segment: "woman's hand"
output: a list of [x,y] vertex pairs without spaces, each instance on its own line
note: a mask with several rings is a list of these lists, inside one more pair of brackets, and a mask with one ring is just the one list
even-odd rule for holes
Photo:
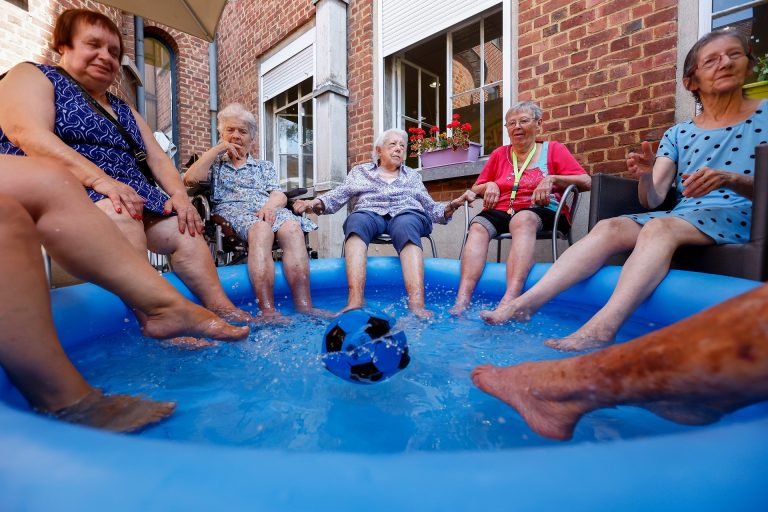
[[225,140],[221,140],[214,148],[217,154],[217,155],[221,156],[226,154],[230,160],[238,160],[244,157],[246,153],[246,150],[244,146],[234,143],[229,142]]
[[707,167],[703,167],[690,174],[685,174],[681,175],[683,188],[682,195],[686,197],[701,197],[716,189],[730,186],[731,173],[718,170]]
[[445,218],[449,218],[465,201],[470,205],[477,199],[477,194],[471,190],[466,190],[462,195],[455,199],[449,201],[445,208],[444,214]]
[[554,178],[551,176],[547,176],[539,182],[539,183],[532,193],[531,200],[531,205],[546,206],[550,204],[550,196],[552,193],[552,189],[554,185]]
[[492,181],[488,181],[486,185],[485,191],[483,197],[483,209],[493,209],[497,202],[500,196],[500,190],[497,184]]
[[123,206],[124,206],[131,217],[138,220],[142,219],[145,200],[131,187],[106,175],[98,178],[91,183],[90,188],[110,199],[117,213],[121,215]]
[[266,205],[256,212],[256,217],[260,219],[271,226],[274,222],[276,218],[276,208]]
[[169,214],[174,210],[177,214],[179,228],[179,232],[183,234],[186,230],[193,237],[198,233],[203,234],[204,224],[199,214],[190,201],[186,193],[178,193],[171,196],[166,202],[164,206],[164,213]]
[[312,212],[320,215],[320,206],[321,202],[317,199],[311,200],[298,200],[294,201],[293,206],[293,210],[297,215],[301,215],[308,212]]
[[628,170],[637,178],[639,178],[652,172],[653,167],[655,160],[655,155],[652,150],[651,145],[648,141],[643,141],[641,144],[642,153],[631,152],[629,153],[626,161]]

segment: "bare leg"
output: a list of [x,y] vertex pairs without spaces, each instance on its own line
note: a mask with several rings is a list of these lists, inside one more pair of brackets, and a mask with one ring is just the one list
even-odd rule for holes
[[558,439],[569,439],[578,420],[590,410],[619,405],[638,405],[673,421],[691,424],[703,424],[715,421],[725,414],[747,405],[768,399],[768,344],[763,341],[768,330],[768,284],[638,339],[589,354],[561,360],[527,363],[504,368],[487,365],[476,368],[472,374],[473,381],[482,390],[500,399],[518,411],[533,430],[543,436]]
[[186,300],[146,262],[146,254],[139,254],[110,220],[96,209],[87,197],[82,187],[72,175],[62,170],[52,161],[24,158],[7,157],[0,171],[0,192],[13,196],[30,214],[45,246],[54,259],[66,270],[75,276],[95,283],[115,293],[138,312],[143,333],[148,336],[160,338],[188,335],[224,340],[242,339],[248,335],[248,329],[230,326],[212,313]]
[[529,211],[522,211],[515,215],[510,222],[511,246],[506,265],[506,291],[500,302],[498,307],[504,307],[518,297],[522,291],[527,277],[533,264],[536,240],[536,234],[539,221],[537,215]]
[[340,311],[343,312],[352,309],[363,307],[364,303],[364,293],[367,270],[366,266],[367,262],[367,246],[361,238],[356,235],[350,235],[345,242],[345,262],[348,284],[348,298],[347,305]]
[[563,291],[592,275],[600,269],[608,257],[634,247],[641,227],[629,218],[613,218],[601,222],[586,236],[568,249],[533,287],[507,305],[500,305],[495,311],[481,311],[481,317],[487,322],[493,324],[503,323],[513,319],[526,320],[543,305]]
[[[105,397],[87,383],[71,363],[62,348],[53,324],[48,286],[44,273],[39,241],[33,220],[19,202],[7,195],[0,193],[0,236],[5,246],[0,255],[0,280],[4,284],[0,289],[0,364],[6,371],[9,377],[35,410],[50,414],[64,414],[68,409],[90,397],[87,407],[82,407],[78,422],[115,431],[132,431],[160,420],[172,413],[175,404],[166,402],[160,402],[122,395]],[[9,160],[2,159],[4,168]]]
[[331,313],[313,307],[310,289],[309,268],[309,259],[305,244],[304,235],[298,222],[292,221],[285,221],[276,234],[283,252],[282,264],[284,274],[291,290],[295,308],[297,312],[329,317]]
[[622,269],[617,285],[608,302],[583,326],[573,334],[562,339],[548,340],[546,344],[556,349],[576,351],[600,347],[612,342],[620,327],[635,310],[653,291],[667,274],[672,257],[676,249],[682,245],[711,245],[711,239],[683,220],[671,217],[651,220],[640,231],[635,248]]
[[433,312],[425,308],[424,275],[424,261],[422,249],[413,243],[407,243],[399,253],[406,291],[408,298],[408,307],[411,312],[418,317],[423,319],[433,317]]
[[248,323],[252,318],[247,313],[235,307],[223,290],[210,252],[203,237],[199,235],[193,236],[188,232],[180,234],[176,217],[163,217],[145,212],[145,228],[149,249],[156,253],[170,255],[174,271],[179,277],[200,300],[205,307],[229,321]]
[[255,222],[248,232],[248,269],[249,277],[257,299],[261,313],[261,319],[268,322],[274,321],[283,322],[287,320],[276,310],[274,300],[274,262],[272,258],[272,247],[275,236],[270,225],[265,222]]
[[459,286],[454,305],[448,312],[452,315],[460,315],[466,310],[470,303],[476,285],[482,274],[487,258],[490,236],[485,228],[479,224],[471,224],[468,236],[461,259],[461,266]]

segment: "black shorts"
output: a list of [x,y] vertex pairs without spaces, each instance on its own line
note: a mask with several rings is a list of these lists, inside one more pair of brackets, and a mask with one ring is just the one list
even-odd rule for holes
[[[495,210],[484,210],[472,219],[471,223],[477,223],[483,226],[488,232],[491,238],[502,234],[509,233],[509,224],[513,216],[506,212],[493,209]],[[522,211],[530,211],[534,213],[538,216],[539,220],[537,232],[544,231],[551,231],[554,224],[555,211],[551,209],[543,207],[533,207],[519,210],[514,213],[516,214]],[[568,233],[571,227],[566,217],[561,213],[559,220],[559,230],[564,233]]]

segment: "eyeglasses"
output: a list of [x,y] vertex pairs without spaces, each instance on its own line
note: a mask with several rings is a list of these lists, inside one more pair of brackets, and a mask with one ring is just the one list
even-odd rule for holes
[[720,65],[723,57],[728,57],[729,61],[734,61],[746,57],[746,54],[742,51],[737,50],[726,53],[722,53],[718,55],[714,56],[709,56],[703,61],[699,64],[698,68],[705,70],[710,70]]
[[535,122],[535,119],[523,118],[520,119],[515,121],[509,121],[505,122],[504,126],[508,128],[518,126],[522,127],[526,127]]

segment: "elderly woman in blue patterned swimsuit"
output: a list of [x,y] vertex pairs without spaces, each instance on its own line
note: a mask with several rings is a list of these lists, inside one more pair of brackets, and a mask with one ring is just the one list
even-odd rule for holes
[[274,303],[274,263],[272,257],[272,247],[276,236],[283,251],[283,271],[291,289],[296,311],[303,313],[325,314],[313,308],[309,286],[309,263],[303,234],[317,228],[307,219],[295,215],[285,207],[288,198],[280,189],[277,171],[271,162],[254,159],[249,152],[256,133],[256,120],[252,113],[235,103],[228,106],[218,113],[219,144],[208,150],[190,168],[183,178],[187,186],[208,179],[212,182],[214,213],[222,216],[229,222],[240,238],[247,241],[249,247],[248,264],[249,276],[257,298],[263,319],[268,321],[280,318]]
[[499,323],[514,319],[525,319],[560,292],[596,272],[610,255],[633,250],[623,268],[617,286],[606,305],[575,333],[562,339],[546,341],[548,345],[561,350],[580,350],[602,346],[611,342],[626,319],[666,276],[674,250],[683,245],[702,245],[748,242],[751,222],[755,145],[768,142],[768,106],[763,102],[743,97],[742,87],[751,70],[753,61],[748,43],[740,33],[731,29],[720,29],[704,36],[695,44],[686,57],[683,74],[683,85],[694,95],[702,111],[693,119],[671,127],[663,136],[655,158],[648,143],[644,141],[642,154],[630,153],[627,161],[628,169],[639,177],[638,197],[644,206],[652,208],[660,205],[673,182],[677,190],[677,204],[671,211],[632,215],[601,221],[588,235],[565,252],[535,286],[506,306],[480,314],[490,323]]
[[344,223],[346,268],[349,292],[345,310],[363,307],[368,243],[382,234],[389,234],[400,258],[409,308],[418,318],[432,317],[432,312],[425,308],[423,273],[424,268],[421,238],[432,232],[432,222],[447,224],[456,209],[466,200],[473,201],[477,195],[468,189],[459,197],[445,204],[435,202],[428,193],[418,172],[403,164],[408,140],[406,132],[392,128],[382,133],[374,142],[373,162],[360,165],[352,169],[342,184],[321,197],[312,200],[296,201],[293,209],[298,213],[312,211],[317,214],[332,214],[351,200],[355,201],[354,210]]
[[[156,142],[149,126],[128,104],[108,92],[119,73],[123,47],[120,31],[110,19],[99,13],[82,9],[66,10],[57,18],[51,47],[60,55],[60,68],[47,65],[23,63],[13,67],[2,81],[3,92],[0,96],[0,153],[50,157],[62,163],[86,189],[92,201],[116,223],[135,249],[146,257],[147,249],[170,256],[173,270],[207,308],[230,320],[248,321],[250,316],[233,305],[221,287],[210,253],[202,236],[203,223],[188,197],[177,170]],[[142,171],[131,145],[146,152],[147,177]],[[128,141],[106,115],[116,119],[132,142]],[[160,188],[151,185],[149,178],[155,179]],[[96,111],[96,104],[103,108],[103,114]]]

